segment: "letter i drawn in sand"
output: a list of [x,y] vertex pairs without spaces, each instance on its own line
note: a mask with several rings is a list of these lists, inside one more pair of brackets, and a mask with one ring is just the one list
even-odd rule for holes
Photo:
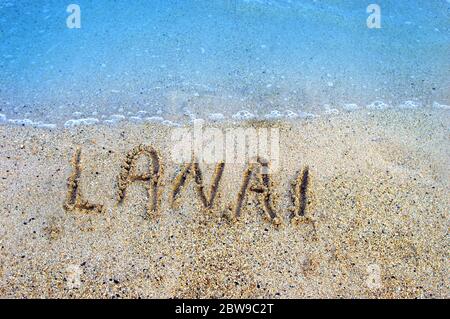
[[79,210],[83,212],[90,213],[100,213],[105,211],[103,205],[90,203],[89,201],[84,199],[80,189],[81,165],[81,148],[78,146],[71,161],[71,164],[73,168],[73,172],[69,177],[67,184],[68,188],[66,199],[63,206],[66,211],[72,211]]
[[291,222],[295,224],[304,223],[314,223],[306,214],[306,210],[309,202],[309,187],[311,178],[310,173],[309,167],[305,166],[301,172],[298,175],[296,179],[292,184],[293,188],[292,196],[292,200],[294,205],[291,209],[292,214],[291,217]]

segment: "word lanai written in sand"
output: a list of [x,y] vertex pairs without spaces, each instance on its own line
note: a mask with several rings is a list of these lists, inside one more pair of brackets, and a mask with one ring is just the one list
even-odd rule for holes
[[[158,152],[151,146],[140,145],[127,153],[121,167],[121,171],[117,179],[117,195],[116,200],[118,205],[124,202],[127,197],[127,188],[134,183],[141,183],[147,191],[147,204],[146,211],[149,216],[157,216],[161,207],[163,166]],[[242,180],[234,202],[225,209],[224,215],[234,222],[241,217],[245,201],[250,194],[255,194],[257,201],[264,211],[265,217],[275,225],[280,225],[282,221],[273,204],[272,182],[268,170],[268,162],[259,157],[254,163],[249,163],[243,174]],[[224,162],[217,163],[208,189],[204,182],[202,172],[199,165],[196,161],[184,165],[177,176],[173,180],[169,197],[172,207],[182,204],[180,196],[184,189],[189,183],[193,183],[201,205],[204,210],[211,210],[216,208],[218,194],[220,190],[220,184],[226,166]],[[105,209],[104,204],[95,204],[86,200],[80,189],[81,168],[81,148],[77,148],[71,162],[73,171],[68,180],[68,189],[63,208],[68,211],[79,211],[87,213],[102,213]],[[308,188],[310,181],[309,167],[305,166],[292,183],[291,196],[292,204],[291,213],[291,221],[296,222],[305,217],[306,210],[308,203]],[[149,164],[145,172],[137,173],[137,163],[142,158],[147,158]]]

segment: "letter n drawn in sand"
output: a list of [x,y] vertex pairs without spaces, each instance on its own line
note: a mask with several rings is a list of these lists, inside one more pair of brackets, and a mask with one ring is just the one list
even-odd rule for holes
[[[119,204],[122,203],[125,197],[128,186],[134,182],[144,182],[148,195],[147,214],[158,213],[159,200],[160,196],[158,189],[160,185],[160,178],[162,171],[162,166],[161,166],[158,154],[152,147],[141,145],[128,152],[128,153],[124,162],[121,167],[121,172],[118,178],[118,200]],[[148,157],[149,162],[149,171],[141,174],[136,174],[137,167],[136,167],[138,160],[142,156]]]
[[175,178],[172,190],[172,194],[171,198],[173,207],[176,203],[183,188],[188,180],[190,176],[193,176],[196,184],[196,189],[199,196],[201,200],[202,204],[205,209],[210,209],[213,207],[219,186],[220,180],[221,180],[225,165],[223,161],[217,164],[212,178],[212,183],[209,192],[209,197],[205,193],[205,188],[202,173],[200,168],[198,162],[194,160],[190,163],[186,165],[180,173]]
[[[249,165],[244,174],[243,180],[241,185],[233,211],[233,218],[240,219],[243,207],[248,191],[251,191],[257,194],[258,201],[262,206],[267,218],[275,225],[281,224],[281,219],[277,216],[272,204],[272,200],[271,181],[268,173],[269,169],[267,161],[266,161],[258,157],[257,162]],[[254,179],[252,183],[252,178]]]
[[68,190],[65,202],[63,206],[65,210],[70,211],[80,210],[84,212],[88,212],[99,213],[104,211],[103,205],[97,204],[92,204],[83,198],[80,188],[81,166],[81,149],[82,148],[78,147],[71,161],[71,164],[73,168],[73,171],[68,180]]

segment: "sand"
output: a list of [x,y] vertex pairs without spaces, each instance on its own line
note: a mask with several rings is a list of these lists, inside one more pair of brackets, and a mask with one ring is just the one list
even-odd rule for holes
[[[328,117],[266,123],[240,122],[238,126],[266,125],[280,129],[280,169],[266,181],[255,178],[248,183],[258,186],[243,197],[238,219],[234,214],[247,169],[247,165],[225,165],[211,205],[208,190],[217,165],[200,165],[204,190],[196,187],[194,175],[188,175],[173,202],[173,192],[184,168],[170,159],[170,127],[157,124],[122,124],[111,127],[98,125],[55,130],[0,125],[0,296],[8,298],[185,298],[333,298],[449,298],[448,230],[449,192],[449,115],[447,109],[406,110],[362,111]],[[126,160],[137,154],[152,154],[151,149],[156,151],[160,162],[157,181],[151,176],[140,176],[147,182],[137,182]],[[134,170],[141,172],[145,164],[137,161]],[[232,123],[215,123],[215,127],[233,127]],[[308,181],[304,182],[304,170],[308,169]],[[159,196],[153,201],[155,189]]]

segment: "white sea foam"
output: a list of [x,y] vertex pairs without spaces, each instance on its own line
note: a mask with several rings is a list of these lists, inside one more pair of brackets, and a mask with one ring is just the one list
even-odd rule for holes
[[317,115],[314,115],[316,114],[301,111],[300,110],[299,114],[298,114],[300,118],[310,118],[317,117]]
[[344,106],[342,107],[344,111],[350,112],[358,110],[360,108],[357,104],[353,103],[347,103],[349,104],[344,104]]
[[253,114],[245,110],[241,110],[232,116],[233,119],[238,120],[247,120],[254,119],[256,116]]
[[118,122],[123,121],[127,118],[123,115],[119,114],[114,114],[110,116],[110,120],[114,122]]
[[140,110],[142,111],[138,111],[136,114],[136,116],[140,117],[144,117],[149,113],[146,111]]
[[[10,124],[17,125],[34,127],[41,128],[53,129],[57,127],[57,125],[56,124],[46,123],[39,121],[36,122],[29,119],[9,119],[7,120],[5,115],[4,120],[4,121]],[[2,122],[1,119],[0,122]]]
[[192,120],[195,120],[196,119],[196,115],[190,111],[187,107],[184,107],[183,110],[183,114],[187,116]]
[[433,108],[444,109],[448,110],[450,109],[450,105],[446,105],[438,103],[439,102],[434,102],[433,104]]
[[75,119],[69,120],[65,122],[64,127],[69,128],[80,126],[89,125],[93,125],[99,123],[99,120],[96,118],[86,118],[82,119]]
[[286,110],[285,112],[285,116],[290,119],[294,119],[299,117],[299,114],[296,113],[290,110]]
[[169,120],[165,120],[161,123],[164,125],[178,127],[181,125],[177,123]]
[[325,114],[330,115],[337,115],[339,114],[339,110],[335,108],[333,108],[327,107],[325,111],[324,112]]
[[422,106],[421,105],[419,102],[417,102],[409,100],[402,103],[403,104],[398,105],[398,108],[403,109],[416,109]]
[[164,120],[164,118],[159,116],[153,116],[149,117],[146,117],[144,120],[147,122],[163,122]]
[[27,119],[9,119],[8,122],[12,124],[19,125],[30,126],[34,124],[35,123],[31,120]]
[[379,101],[375,101],[365,107],[367,107],[369,109],[381,110],[389,108],[390,106],[384,102],[377,100]]
[[40,128],[55,129],[57,128],[57,125],[56,124],[44,123],[37,123],[35,126]]
[[225,119],[225,116],[221,113],[211,113],[213,114],[209,114],[208,118],[213,121],[221,121]]
[[[137,112],[128,112],[130,116],[125,116],[121,114],[117,114],[108,115],[100,113],[98,117],[93,116],[84,118],[78,118],[84,114],[80,112],[72,113],[73,118],[65,122],[63,126],[67,128],[88,125],[95,125],[101,123],[108,125],[113,125],[123,122],[127,122],[139,124],[144,123],[158,123],[169,126],[180,126],[180,124],[167,119],[165,116],[149,116],[147,111],[142,110]],[[320,116],[321,114],[329,116],[336,115],[342,112],[351,112],[361,110],[360,106],[354,103],[343,104],[338,108],[332,108],[331,105],[325,104],[321,112],[316,114],[304,112],[299,110],[295,112],[291,110],[284,110],[282,111],[275,109],[264,115],[258,116],[246,110],[241,110],[230,117],[235,121],[243,121],[257,119],[277,120],[282,119],[306,119]],[[416,99],[413,98],[400,103],[393,105],[377,100],[367,105],[367,109],[375,111],[380,111],[393,108],[406,111],[420,109],[425,106]],[[0,114],[0,124],[4,123],[16,125],[29,126],[53,129],[61,125],[46,123],[31,119],[10,119],[4,114]],[[228,114],[218,113],[212,113],[206,116],[211,121],[227,121]],[[445,110],[450,110],[450,106],[435,101],[432,105],[426,105],[430,108]],[[190,120],[195,120],[195,116],[188,108],[184,108],[184,114],[189,116]]]
[[280,119],[284,117],[283,113],[277,110],[274,110],[272,111],[268,114],[265,115],[265,118],[268,119]]
[[144,122],[144,119],[140,117],[136,116],[131,116],[130,118],[129,116],[129,121],[133,123],[140,123]]

